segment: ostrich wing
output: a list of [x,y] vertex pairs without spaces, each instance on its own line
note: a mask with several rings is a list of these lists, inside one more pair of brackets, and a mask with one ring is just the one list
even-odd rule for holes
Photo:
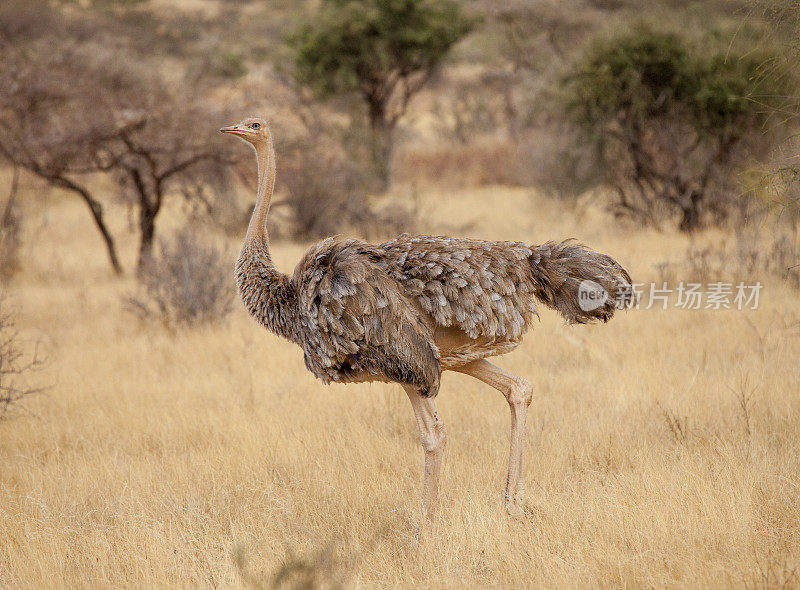
[[381,255],[377,248],[357,240],[338,241],[329,237],[310,249],[295,270],[294,279],[298,289],[298,312],[302,328],[300,337],[307,368],[323,381],[355,381],[385,378],[418,386],[423,391],[437,392],[440,374],[439,355],[430,330],[405,295],[402,286],[376,263]]
[[499,242],[435,236],[412,236],[404,234],[391,241],[376,246],[384,253],[380,263],[391,276],[403,285],[406,295],[416,299],[423,310],[429,314],[439,326],[460,328],[471,338],[485,338],[501,341],[519,341],[529,327],[532,315],[537,312],[533,294],[537,288],[531,272],[531,246],[518,242]]

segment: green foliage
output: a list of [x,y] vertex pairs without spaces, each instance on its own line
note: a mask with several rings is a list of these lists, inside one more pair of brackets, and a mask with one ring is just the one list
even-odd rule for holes
[[452,46],[473,28],[473,20],[463,15],[458,3],[451,0],[323,0],[320,12],[313,21],[300,27],[290,38],[290,43],[295,50],[295,61],[299,78],[321,96],[358,90],[393,73],[399,76],[407,76],[416,72],[430,70],[438,64]]
[[358,92],[365,105],[371,129],[369,150],[378,191],[388,187],[393,131],[413,95],[420,90],[451,47],[472,29],[474,21],[462,14],[459,4],[453,0],[323,0],[317,17],[308,24],[301,26],[288,40],[295,53],[296,77],[322,97],[340,93]]
[[784,122],[773,116],[781,110],[785,112],[794,90],[795,77],[791,68],[783,66],[779,54],[766,43],[747,37],[744,52],[728,37],[713,32],[698,40],[641,26],[593,44],[563,80],[563,103],[568,118],[584,151],[591,151],[592,171],[618,195],[617,210],[658,226],[663,219],[678,215],[680,228],[689,232],[711,220],[722,221],[731,209],[746,204],[735,196],[743,193],[736,185],[736,173],[751,159],[766,156]]
[[669,114],[683,118],[698,132],[706,134],[734,131],[734,127],[763,124],[770,114],[769,106],[788,94],[787,77],[780,75],[765,76],[765,64],[772,58],[763,51],[739,54],[710,38],[704,44],[694,44],[676,34],[656,31],[643,25],[628,33],[594,44],[564,80],[567,110],[575,121],[585,128],[596,130],[605,123],[621,119],[651,119]]
[[621,109],[646,115],[654,115],[663,110],[666,100],[656,100],[660,97],[676,98],[688,94],[689,57],[685,47],[676,36],[669,34],[654,34],[649,31],[645,34],[639,33],[595,45],[565,80],[568,93],[567,108],[583,126],[593,126],[614,118]]

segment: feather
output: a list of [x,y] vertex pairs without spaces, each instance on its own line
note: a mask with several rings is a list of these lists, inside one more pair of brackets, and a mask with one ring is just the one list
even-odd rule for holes
[[[307,368],[323,381],[347,382],[377,378],[411,384],[435,396],[443,366],[509,351],[518,345],[537,313],[536,300],[560,311],[568,321],[583,323],[596,319],[606,321],[620,305],[630,304],[633,296],[629,274],[613,259],[572,242],[548,243],[534,247],[518,242],[497,242],[405,234],[386,243],[371,245],[361,241],[327,238],[308,250],[290,278],[277,272],[264,246],[245,245],[235,271],[241,296],[249,312],[268,329],[302,346]],[[459,328],[473,342],[452,353],[453,359],[442,359],[432,336],[436,326]],[[595,310],[583,311],[577,300],[578,285],[589,278],[610,292],[609,301]]]

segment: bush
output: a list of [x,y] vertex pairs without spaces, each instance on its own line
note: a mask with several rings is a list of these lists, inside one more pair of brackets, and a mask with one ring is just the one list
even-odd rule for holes
[[360,172],[352,162],[340,154],[340,150],[317,145],[310,139],[297,142],[286,150],[280,161],[278,175],[280,181],[288,190],[289,196],[285,204],[291,208],[294,225],[294,236],[303,239],[317,239],[337,233],[349,225],[358,225],[370,217],[364,180]]
[[370,172],[350,157],[335,137],[323,137],[326,131],[318,130],[303,139],[288,143],[279,156],[278,171],[279,182],[288,190],[288,198],[280,203],[290,207],[293,237],[300,239],[318,239],[353,229],[365,237],[380,235],[397,230],[410,231],[413,227],[413,213],[409,212],[404,225],[396,207],[391,211],[377,211],[370,205],[368,191],[370,183]]
[[765,131],[774,101],[784,102],[791,93],[793,76],[789,70],[765,72],[764,64],[776,62],[776,55],[767,48],[738,54],[735,45],[712,36],[697,42],[642,26],[594,44],[564,77],[562,102],[568,119],[577,130],[576,140],[591,146],[595,166],[601,180],[615,191],[617,212],[660,226],[664,217],[676,220],[681,230],[692,231],[707,222],[724,220],[739,193],[733,179],[748,157],[764,154],[770,138]]
[[0,293],[0,419],[6,418],[13,405],[32,395],[41,392],[40,388],[31,387],[28,382],[30,374],[40,369],[44,363],[37,346],[30,354],[23,351],[13,315],[7,311],[7,299]]
[[687,249],[684,260],[679,262],[664,262],[658,265],[660,275],[659,279],[675,283],[678,279],[699,282],[706,282],[723,280],[732,282],[743,281],[753,283],[771,277],[780,279],[790,286],[796,289],[800,288],[800,240],[797,233],[785,227],[776,227],[769,231],[763,231],[758,225],[747,228],[737,228],[734,243],[715,243],[705,246],[693,244]]
[[130,296],[126,301],[128,308],[143,320],[154,319],[171,329],[180,326],[195,326],[221,320],[231,311],[233,299],[233,273],[231,261],[215,246],[201,244],[187,228],[171,239],[161,241],[158,255],[153,257],[142,269],[139,275],[141,288],[139,293]]

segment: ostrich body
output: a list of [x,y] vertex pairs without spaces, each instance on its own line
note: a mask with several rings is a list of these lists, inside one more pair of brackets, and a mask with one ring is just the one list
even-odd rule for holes
[[[610,319],[616,309],[632,302],[633,292],[629,275],[614,259],[569,241],[532,246],[520,242],[488,241],[404,234],[386,243],[371,244],[355,239],[326,238],[308,250],[290,277],[277,271],[270,254],[266,222],[275,180],[276,163],[271,133],[265,120],[253,118],[220,130],[248,141],[256,151],[259,175],[257,199],[236,268],[236,280],[241,298],[250,315],[268,330],[301,346],[307,369],[324,382],[349,383],[371,381],[398,382],[406,391],[418,422],[425,459],[422,505],[425,516],[434,518],[439,474],[447,434],[434,402],[443,369],[469,374],[503,393],[511,408],[511,448],[505,498],[508,513],[519,514],[523,500],[523,461],[527,411],[532,399],[532,385],[525,379],[503,370],[484,359],[511,351],[520,344],[537,310],[536,300],[560,311],[569,322],[578,323]],[[578,302],[578,286],[586,279],[605,289],[606,299],[587,311]]]

